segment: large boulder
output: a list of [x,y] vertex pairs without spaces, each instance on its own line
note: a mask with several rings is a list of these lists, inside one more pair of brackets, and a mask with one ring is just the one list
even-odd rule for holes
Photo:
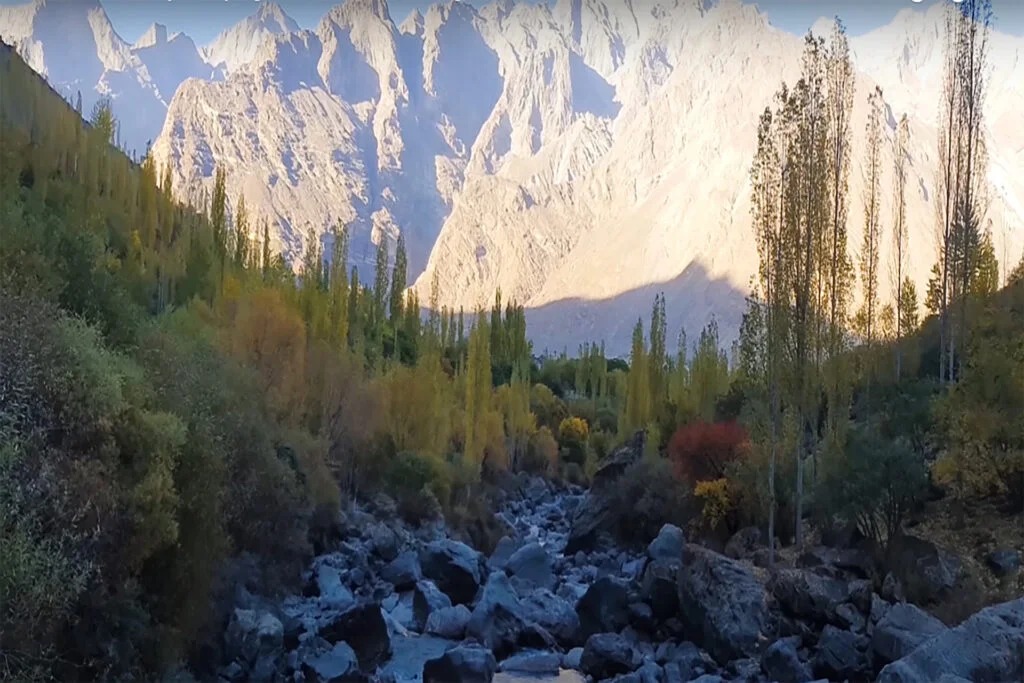
[[990,570],[998,577],[1005,577],[1016,573],[1019,569],[1021,562],[1021,557],[1019,552],[1013,549],[1007,548],[995,550],[988,555],[986,559],[986,563]]
[[531,622],[536,623],[545,629],[564,647],[571,647],[582,641],[580,622],[578,615],[572,604],[546,589],[539,589],[522,597],[520,602],[525,619]]
[[876,661],[882,664],[890,663],[908,655],[920,645],[934,636],[947,630],[946,626],[939,620],[910,603],[899,603],[889,608],[876,624],[872,636],[872,649],[876,657]]
[[485,585],[480,600],[474,608],[467,626],[467,634],[500,657],[510,654],[521,641],[530,624],[524,614],[524,610],[507,576],[502,572],[492,572]]
[[509,560],[516,551],[518,547],[515,541],[507,536],[503,536],[498,542],[493,552],[487,562],[488,567],[491,571],[500,570],[504,570]]
[[721,663],[756,654],[767,617],[766,595],[762,586],[742,564],[702,547],[690,544],[685,548],[683,565],[679,572],[678,589],[680,616],[688,633],[692,633],[696,641]]
[[651,561],[678,564],[682,563],[682,554],[686,544],[686,539],[683,531],[677,526],[670,524],[665,524],[661,529],[657,537],[648,545],[647,554]]
[[791,637],[777,640],[762,653],[761,660],[761,665],[764,672],[771,680],[780,683],[803,683],[812,680],[810,667],[800,659],[798,651],[800,641],[800,637]]
[[499,670],[503,672],[513,672],[538,675],[557,675],[561,669],[562,659],[561,655],[553,652],[531,651],[517,654],[499,663]]
[[552,567],[552,558],[539,543],[530,543],[517,550],[511,555],[506,564],[505,569],[508,574],[530,585],[545,588],[553,588],[555,578]]
[[413,551],[409,550],[401,553],[381,570],[381,578],[390,583],[399,591],[412,589],[418,581],[423,578],[418,555]]
[[425,628],[430,614],[435,611],[453,606],[450,598],[442,592],[432,581],[423,580],[417,582],[413,591],[412,610],[413,622],[417,629],[421,631]]
[[600,531],[612,528],[609,490],[627,468],[641,459],[643,454],[645,435],[643,431],[639,431],[627,443],[616,449],[601,461],[592,479],[590,490],[572,516],[568,541],[564,553],[569,556],[580,550],[588,551],[593,547]]
[[454,604],[468,604],[473,601],[480,586],[483,560],[479,553],[463,543],[446,539],[428,544],[421,553],[420,559],[423,575],[434,582],[441,591],[448,595]]
[[489,650],[477,647],[460,646],[447,651],[440,657],[426,661],[423,668],[422,683],[491,683],[497,668],[497,664],[494,656]]
[[639,658],[633,647],[623,636],[613,633],[592,634],[587,640],[582,655],[580,664],[582,672],[598,680],[609,678],[634,671],[640,663]]
[[399,538],[393,529],[383,522],[378,522],[370,526],[367,532],[369,539],[369,543],[374,552],[385,561],[390,561],[395,559],[399,553]]
[[602,577],[591,586],[577,604],[576,608],[582,633],[585,638],[596,633],[617,632],[629,624],[629,598],[626,586],[610,577]]
[[367,603],[352,608],[332,619],[320,628],[320,636],[332,643],[343,641],[349,645],[357,656],[360,668],[364,671],[372,671],[390,657],[391,651],[390,633],[379,604]]
[[941,632],[925,642],[908,655],[886,666],[879,675],[877,683],[926,683],[939,680],[943,674],[958,676],[976,683],[1002,683],[1024,679],[1024,629],[1024,597],[1012,601],[983,609],[954,628]]
[[870,677],[871,665],[869,649],[870,640],[865,636],[831,626],[826,624],[819,638],[817,652],[812,661],[813,674],[833,680],[866,680]]
[[893,540],[890,550],[890,564],[906,592],[907,599],[918,604],[924,604],[937,601],[949,596],[959,581],[962,564],[960,560],[955,554],[928,541],[916,537],[904,535]]
[[754,526],[750,526],[739,530],[732,536],[726,544],[724,550],[724,554],[731,559],[743,559],[753,555],[753,554],[763,543],[763,535],[760,529]]
[[270,612],[259,610],[235,609],[231,616],[225,635],[226,654],[230,660],[238,662],[247,668],[251,666],[260,658],[276,656],[283,653],[284,637],[284,628],[282,622]]
[[663,561],[649,561],[645,567],[641,581],[641,592],[644,599],[651,607],[655,617],[659,619],[667,619],[675,615],[679,610],[678,591],[678,575],[681,563],[671,563]]
[[320,602],[323,607],[336,610],[345,610],[355,604],[355,599],[352,592],[343,584],[341,570],[324,562],[316,568],[316,582]]
[[335,644],[330,651],[303,659],[300,668],[306,683],[339,683],[366,680],[360,674],[359,670],[358,659],[354,651],[344,641]]
[[769,585],[770,590],[783,609],[793,616],[812,620],[820,623],[837,622],[837,607],[851,600],[851,585],[843,580],[820,575],[812,571],[799,569],[781,569],[774,575]]
[[425,628],[425,633],[453,640],[461,640],[465,633],[467,625],[471,617],[469,609],[464,605],[459,604],[453,607],[447,607],[431,612],[427,620]]

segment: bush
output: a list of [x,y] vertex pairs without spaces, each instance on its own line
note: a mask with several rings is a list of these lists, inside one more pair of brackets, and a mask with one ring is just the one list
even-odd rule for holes
[[671,438],[668,448],[669,455],[675,465],[677,474],[684,480],[692,484],[702,481],[719,479],[726,476],[728,465],[739,458],[749,450],[749,438],[747,432],[737,422],[708,423],[699,421],[679,428]]
[[700,520],[700,525],[704,530],[715,531],[732,515],[733,503],[727,478],[699,482],[696,486],[693,493],[694,497],[703,502]]
[[534,474],[547,475],[553,473],[553,468],[557,466],[559,455],[558,445],[550,430],[546,427],[540,427],[530,438],[525,458],[522,463],[522,470]]
[[661,458],[652,460],[642,460],[629,467],[614,484],[610,492],[610,508],[615,527],[614,532],[622,541],[638,545],[645,545],[655,538],[663,525],[669,523],[685,528],[692,515],[692,504],[686,491],[673,474],[672,466]]
[[586,465],[589,434],[589,429],[586,421],[577,417],[570,417],[563,420],[559,426],[559,441],[562,448],[562,460],[568,463],[576,463],[582,467]]

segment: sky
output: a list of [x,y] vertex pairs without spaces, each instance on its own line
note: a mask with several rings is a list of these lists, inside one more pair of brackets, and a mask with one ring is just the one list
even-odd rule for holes
[[[222,31],[255,12],[260,0],[101,0],[108,15],[121,37],[133,43],[155,22],[165,24],[170,32],[183,31],[201,45],[208,43]],[[940,0],[743,0],[751,4],[757,4],[768,16],[774,26],[802,35],[819,17],[841,16],[851,35],[858,35],[888,23],[902,9],[908,7],[922,8]],[[343,0],[277,0],[287,13],[303,28],[314,28],[328,9]],[[998,28],[1002,31],[1024,37],[1024,0],[992,0]],[[398,24],[415,8],[425,9],[437,0],[388,0],[392,17]],[[26,0],[0,0],[1,5],[21,4]],[[490,0],[469,0],[473,5],[482,6]],[[535,3],[543,0],[521,0]]]

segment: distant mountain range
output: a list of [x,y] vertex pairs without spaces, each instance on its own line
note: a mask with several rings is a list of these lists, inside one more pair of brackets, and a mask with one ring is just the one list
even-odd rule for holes
[[[374,242],[404,234],[410,253],[411,279],[425,302],[435,281],[440,304],[470,308],[492,301],[495,290],[527,304],[536,348],[561,348],[604,338],[612,352],[625,353],[637,315],[648,319],[655,292],[666,293],[670,336],[685,326],[691,339],[713,314],[729,339],[736,331],[757,261],[750,220],[748,175],[759,115],[783,80],[793,82],[800,69],[802,38],[774,28],[756,7],[733,0],[560,0],[552,6],[498,1],[479,10],[462,2],[446,1],[395,26],[385,0],[349,0],[327,12],[315,30],[303,30],[278,6],[269,2],[204,48],[156,25],[134,46],[117,37],[98,0],[39,0],[29,5],[0,8],[0,34],[62,93],[81,91],[86,111],[103,93],[112,96],[126,146],[142,151],[151,139],[156,158],[173,166],[175,192],[196,200],[212,186],[215,166],[227,168],[229,198],[244,193],[248,204],[273,221],[275,246],[292,257],[302,252],[308,226],[319,232],[339,220],[353,229],[353,262],[372,265]],[[890,244],[892,141],[896,122],[904,111],[910,116],[910,269],[922,292],[935,255],[933,194],[943,39],[941,7],[926,11],[902,10],[890,24],[850,41],[857,70],[849,231],[851,251],[860,246],[862,230],[862,164],[868,93],[878,84],[884,89],[888,120],[883,180],[883,245]],[[1002,264],[1010,268],[1020,259],[1024,241],[1024,39],[993,32],[987,109],[992,197],[988,220]]]

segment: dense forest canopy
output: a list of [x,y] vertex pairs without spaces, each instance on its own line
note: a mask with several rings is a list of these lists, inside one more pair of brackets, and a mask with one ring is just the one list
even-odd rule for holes
[[[226,202],[224,169],[217,168],[214,192],[198,208],[176,202],[168,169],[130,159],[115,146],[117,123],[102,101],[86,122],[7,46],[0,49],[0,591],[0,677],[30,680],[110,680],[140,676],[190,658],[216,632],[219,581],[235,557],[257,556],[269,586],[292,582],[310,553],[330,542],[341,502],[387,492],[410,523],[442,517],[484,549],[496,540],[487,491],[505,476],[523,471],[584,484],[612,448],[643,431],[644,460],[621,485],[622,537],[642,541],[671,519],[710,539],[755,524],[786,543],[804,544],[807,523],[821,530],[851,521],[884,548],[935,490],[955,501],[962,517],[976,499],[999,500],[1018,515],[1024,500],[1024,262],[1002,283],[989,234],[983,232],[985,158],[982,119],[987,3],[970,1],[950,12],[940,150],[944,160],[938,232],[943,240],[932,283],[920,299],[905,271],[905,224],[905,120],[897,124],[895,188],[880,187],[882,93],[855,93],[845,31],[838,21],[828,39],[808,35],[800,78],[782,87],[761,118],[751,176],[760,268],[739,339],[726,353],[713,320],[695,340],[669,338],[663,295],[636,324],[629,359],[608,359],[600,341],[556,357],[535,357],[522,306],[496,293],[491,310],[456,311],[419,301],[407,287],[405,242],[379,244],[372,283],[349,267],[347,226],[339,224],[292,265],[270,251],[267,220]],[[850,110],[860,96],[869,104],[866,216],[848,217]],[[864,219],[860,248],[847,245],[847,221]],[[878,215],[881,192],[897,196],[895,216]],[[894,301],[880,300],[878,282],[890,270]]]

